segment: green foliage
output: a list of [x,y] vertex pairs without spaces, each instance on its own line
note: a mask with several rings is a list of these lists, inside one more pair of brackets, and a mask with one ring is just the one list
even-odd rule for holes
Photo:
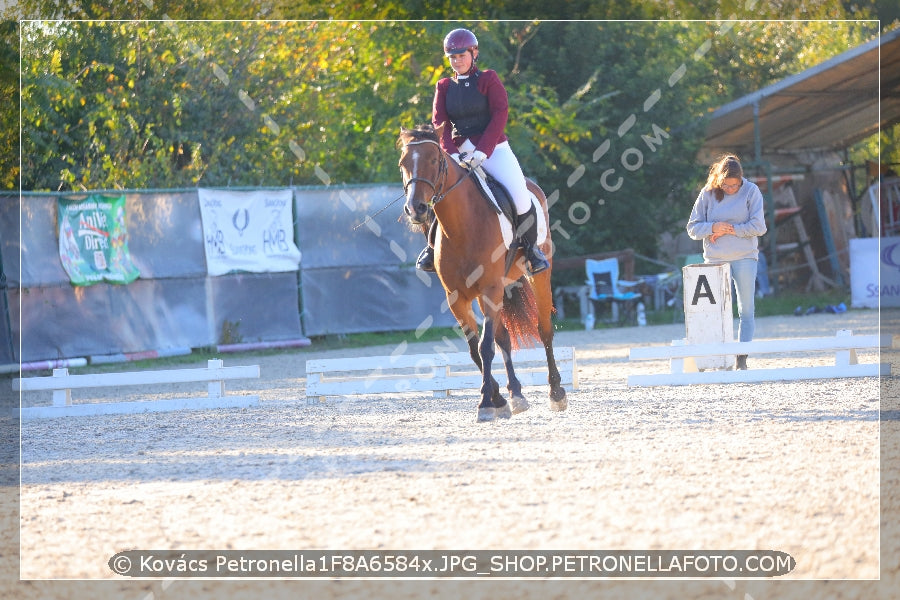
[[22,78],[23,188],[28,189],[101,189],[155,187],[175,187],[196,183],[198,177],[188,169],[176,168],[186,135],[183,118],[184,95],[187,87],[181,46],[168,28],[158,23],[137,26],[125,23],[70,22],[66,23],[23,23],[23,69]]
[[[361,23],[252,22],[120,23],[77,22],[27,25],[24,48],[27,65],[23,73],[23,122],[26,189],[76,189],[248,185],[273,185],[366,182],[384,180],[385,165],[395,161],[391,138],[405,122],[428,120],[435,67],[416,62],[416,38],[432,40],[428,27]],[[408,44],[395,43],[398,26]],[[440,60],[440,49],[430,44],[432,58]]]
[[[677,84],[668,84],[689,58],[690,47],[682,41],[691,27],[683,22],[633,22],[627,23],[567,22],[541,24],[538,33],[522,53],[523,70],[518,79],[529,81],[531,87],[563,93],[564,102],[547,93],[530,104],[523,116],[530,126],[519,142],[520,159],[550,195],[556,192],[555,216],[559,223],[555,240],[562,256],[632,247],[642,254],[655,255],[658,236],[684,215],[672,208],[672,203],[685,195],[685,182],[692,184],[693,157],[704,133],[695,121],[702,110],[691,102],[690,95],[702,69],[684,70]],[[556,107],[550,126],[534,118],[543,114],[547,105]],[[553,45],[552,40],[577,40],[577,43]],[[511,121],[512,139],[517,121]],[[528,146],[535,146],[537,150],[529,155]]]
[[[866,187],[881,175],[900,174],[900,122],[881,131],[879,135],[873,136],[858,143],[849,149],[849,162],[856,165],[865,164],[867,168],[865,178],[857,182],[857,189],[853,190],[854,194],[858,195],[864,191]],[[880,160],[876,159],[880,153]]]
[[18,189],[20,170],[18,158],[19,154],[19,121],[18,117],[19,91],[18,69],[19,55],[17,42],[18,38],[18,24],[14,21],[2,21],[0,25],[0,97],[8,99],[7,106],[0,111],[0,168],[0,190]]
[[222,331],[219,344],[235,344],[244,342],[243,336],[240,332],[240,321],[233,322],[225,319],[222,324]]

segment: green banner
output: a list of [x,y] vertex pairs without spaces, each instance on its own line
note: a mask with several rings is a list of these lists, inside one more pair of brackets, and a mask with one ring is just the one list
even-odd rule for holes
[[127,284],[138,278],[140,273],[133,263],[129,253],[125,214],[125,196],[112,197],[92,195],[80,200],[58,199],[59,251],[62,265],[74,285],[91,285],[103,281],[119,284]]

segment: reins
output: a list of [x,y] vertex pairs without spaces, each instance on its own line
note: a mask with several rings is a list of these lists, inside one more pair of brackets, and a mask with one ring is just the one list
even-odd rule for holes
[[398,201],[405,198],[405,193],[404,193],[388,203],[380,209],[371,215],[367,215],[366,219],[362,222],[353,227],[354,232],[356,230],[370,221]]
[[431,143],[439,146],[440,159],[440,163],[437,183],[421,177],[413,177],[404,183],[404,190],[402,194],[371,215],[367,215],[366,219],[362,222],[353,227],[354,231],[363,226],[398,201],[405,198],[408,190],[409,185],[415,182],[421,182],[429,185],[434,192],[429,202],[425,203],[431,208],[440,201],[468,178],[473,175],[474,170],[468,170],[467,175],[462,177],[445,191],[440,191],[442,190],[449,172],[449,168],[446,155],[442,150],[438,142],[428,139],[419,140],[408,142],[405,146],[427,143]]

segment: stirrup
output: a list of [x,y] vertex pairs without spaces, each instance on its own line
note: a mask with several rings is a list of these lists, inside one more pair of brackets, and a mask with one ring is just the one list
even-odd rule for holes
[[436,272],[434,261],[434,249],[430,246],[426,246],[419,255],[416,262],[416,268],[423,271],[430,272]]
[[528,246],[526,250],[527,261],[529,270],[532,275],[539,273],[551,267],[550,266],[549,262],[541,249],[536,246]]

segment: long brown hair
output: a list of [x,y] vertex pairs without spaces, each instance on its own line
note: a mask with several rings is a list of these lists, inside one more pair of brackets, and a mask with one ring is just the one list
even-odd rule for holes
[[720,201],[724,198],[724,191],[721,186],[726,178],[736,178],[741,179],[743,176],[743,170],[739,159],[736,155],[730,154],[725,154],[710,166],[708,177],[704,190],[713,191],[717,200]]

